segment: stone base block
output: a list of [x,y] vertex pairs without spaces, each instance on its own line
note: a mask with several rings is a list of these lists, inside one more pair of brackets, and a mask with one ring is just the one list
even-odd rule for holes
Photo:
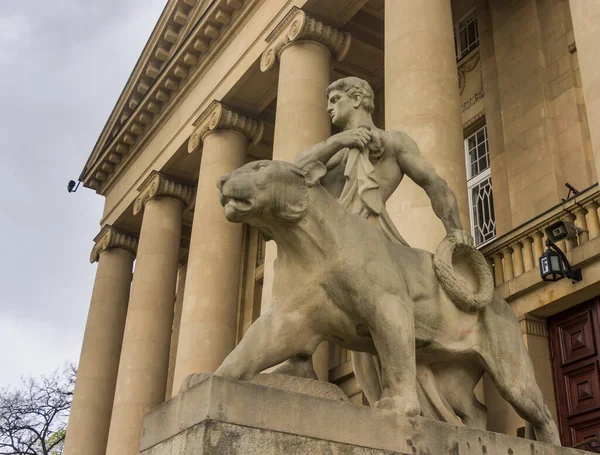
[[297,394],[250,383],[211,376],[200,383],[151,411],[145,418],[141,449],[141,455],[320,455],[389,455],[393,454],[412,455],[582,455],[588,452],[548,445],[490,432],[466,429],[418,417],[409,418],[393,412],[358,406],[349,403]]

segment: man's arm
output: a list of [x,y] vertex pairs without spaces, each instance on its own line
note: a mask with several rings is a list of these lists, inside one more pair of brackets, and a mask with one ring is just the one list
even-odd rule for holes
[[414,140],[405,133],[395,131],[391,132],[393,137],[395,154],[399,165],[405,174],[419,186],[424,189],[431,201],[433,210],[436,215],[442,222],[448,234],[453,230],[462,230],[457,201],[453,192],[447,184],[445,180],[440,177],[430,162],[424,158]]
[[344,148],[351,148],[356,147],[361,148],[367,145],[371,138],[371,132],[367,129],[359,128],[342,132],[332,136],[324,141],[308,148],[299,154],[294,161],[294,164],[299,167],[302,167],[310,161],[317,160],[325,164],[338,152]]

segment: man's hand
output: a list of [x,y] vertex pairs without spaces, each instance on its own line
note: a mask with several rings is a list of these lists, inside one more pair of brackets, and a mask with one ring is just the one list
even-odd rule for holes
[[362,149],[371,141],[372,135],[371,131],[366,128],[360,128],[356,129],[341,132],[330,137],[328,140],[333,145],[339,150],[345,148],[357,148]]
[[474,247],[474,240],[471,234],[461,229],[451,229],[448,233],[446,237],[448,239],[454,240],[457,244],[461,245],[471,246],[469,247]]

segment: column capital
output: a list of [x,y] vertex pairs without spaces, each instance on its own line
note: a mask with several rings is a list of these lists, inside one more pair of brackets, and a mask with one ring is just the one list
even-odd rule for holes
[[90,262],[93,263],[99,260],[100,254],[104,251],[111,248],[120,248],[132,252],[135,256],[137,249],[138,239],[132,235],[119,230],[110,225],[105,225],[94,239],[95,244],[90,255]]
[[342,32],[315,20],[309,16],[302,10],[294,7],[283,19],[266,39],[269,44],[262,55],[260,65],[261,71],[265,72],[270,70],[276,66],[282,50],[285,46],[293,42],[303,40],[314,41],[323,45],[329,50],[333,58],[338,61],[342,61],[346,56],[351,44],[351,35],[347,32]]
[[194,189],[190,186],[175,182],[169,179],[163,174],[157,171],[153,171],[144,181],[138,189],[139,194],[134,203],[133,211],[134,215],[142,212],[147,201],[156,197],[169,197],[178,200],[183,203],[186,208],[189,208],[194,199]]
[[215,100],[209,106],[194,123],[195,129],[188,142],[188,152],[191,153],[198,149],[206,134],[215,130],[230,130],[238,132],[244,135],[250,141],[255,145],[261,140],[264,128],[264,123],[239,114],[226,106],[220,102]]

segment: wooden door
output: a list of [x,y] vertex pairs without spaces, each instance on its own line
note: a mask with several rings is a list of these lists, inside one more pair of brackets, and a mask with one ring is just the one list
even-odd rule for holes
[[[590,438],[600,438],[600,377],[599,373],[600,355],[600,299],[595,299],[549,318],[550,340],[553,363],[554,382],[559,416],[559,427],[563,445],[572,446]],[[600,453],[600,449],[591,448],[587,449]]]

